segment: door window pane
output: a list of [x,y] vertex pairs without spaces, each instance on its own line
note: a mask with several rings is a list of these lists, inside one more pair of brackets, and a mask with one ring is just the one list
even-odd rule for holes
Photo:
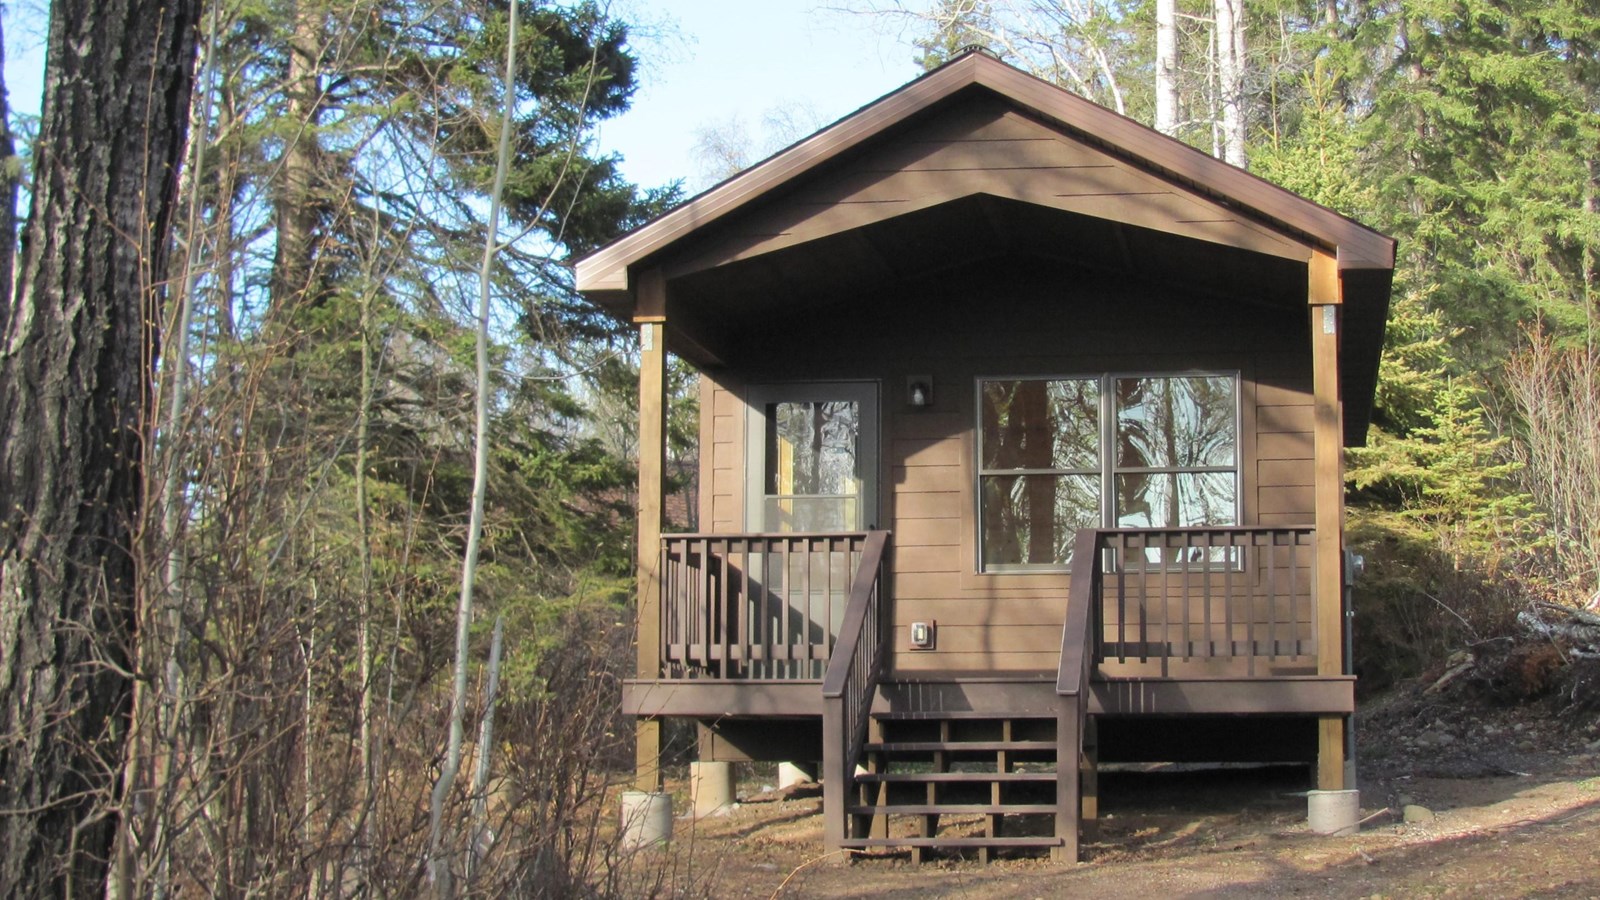
[[793,532],[844,531],[861,528],[862,477],[859,466],[860,404],[854,401],[786,401],[766,405],[764,496],[763,516],[767,530]]

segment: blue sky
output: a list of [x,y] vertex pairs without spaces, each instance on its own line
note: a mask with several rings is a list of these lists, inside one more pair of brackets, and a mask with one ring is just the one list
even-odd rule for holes
[[[694,151],[697,130],[738,120],[745,127],[758,151],[770,150],[762,122],[773,111],[788,109],[808,124],[827,124],[918,75],[910,42],[870,18],[825,7],[826,0],[617,0],[613,8],[626,20],[639,23],[631,41],[641,64],[640,87],[629,112],[603,126],[599,137],[602,148],[624,155],[623,174],[647,188],[682,178],[691,190],[702,187]],[[33,113],[38,111],[45,25],[44,0],[14,0],[5,3],[6,80],[14,110]]]
[[622,8],[623,16],[642,23],[632,40],[644,71],[630,112],[601,128],[601,145],[625,155],[623,170],[634,182],[650,187],[681,177],[694,189],[698,167],[693,153],[697,129],[738,119],[763,151],[762,121],[771,111],[786,109],[825,125],[917,76],[911,44],[870,18],[825,7],[819,0],[654,0]]

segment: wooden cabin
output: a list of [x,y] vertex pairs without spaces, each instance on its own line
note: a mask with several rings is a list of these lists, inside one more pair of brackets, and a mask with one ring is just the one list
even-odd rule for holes
[[[1305,761],[1323,790],[1345,787],[1353,696],[1343,578],[1341,448],[1365,440],[1396,253],[1394,240],[976,51],[959,57],[577,262],[578,289],[609,313],[637,324],[641,340],[637,678],[624,686],[624,712],[637,717],[639,789],[659,789],[660,722],[671,717],[698,721],[701,760],[821,760],[827,841],[835,847],[1048,847],[1059,858],[1076,859],[1082,816],[1094,817],[1097,760]],[[662,534],[664,361],[670,351],[700,370],[699,534]],[[958,814],[982,817],[982,834],[953,837],[942,825]]]

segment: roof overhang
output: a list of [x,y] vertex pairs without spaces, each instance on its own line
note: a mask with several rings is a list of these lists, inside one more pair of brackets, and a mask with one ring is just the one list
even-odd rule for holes
[[1354,221],[1105,108],[980,53],[969,53],[910,83],[692,199],[664,215],[576,262],[577,289],[592,296],[631,291],[633,271],[678,241],[741,210],[780,187],[966,90],[985,89],[1081,138],[1203,194],[1250,213],[1262,221],[1303,237],[1336,254],[1339,270],[1393,269],[1396,241]]
[[[877,146],[891,134],[904,133],[970,97],[995,96],[1017,112],[1230,215],[1249,228],[1282,236],[1287,244],[1334,257],[1341,282],[1345,324],[1341,341],[1341,393],[1346,399],[1346,443],[1359,444],[1365,440],[1387,315],[1396,244],[1391,238],[1109,110],[980,53],[969,53],[873,102],[824,129],[693,198],[677,208],[576,262],[576,286],[589,300],[625,322],[638,317],[639,279],[645,271],[660,271],[675,284],[754,276],[776,285],[785,283],[781,271],[785,250],[766,252],[767,260],[729,257],[720,276],[684,266],[686,258],[705,257],[707,243],[734,224],[752,222],[781,198]],[[693,346],[694,323],[709,321],[708,311],[683,310],[676,327],[669,326],[669,347],[703,362],[715,359]],[[826,234],[810,243],[848,246],[849,234]],[[1102,221],[1113,231],[1127,225],[1113,208]]]

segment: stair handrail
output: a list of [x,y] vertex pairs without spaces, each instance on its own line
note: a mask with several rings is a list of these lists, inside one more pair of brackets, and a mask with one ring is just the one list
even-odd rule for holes
[[1076,531],[1069,596],[1064,623],[1056,689],[1057,696],[1084,696],[1086,692],[1094,657],[1092,624],[1100,599],[1102,576],[1099,556],[1100,530],[1085,527]]
[[1075,538],[1067,609],[1064,621],[1056,687],[1057,698],[1057,792],[1056,835],[1063,840],[1062,855],[1070,863],[1078,860],[1081,807],[1080,761],[1087,722],[1088,697],[1096,636],[1092,627],[1099,604],[1102,582],[1099,529],[1078,529]]
[[849,600],[823,683],[824,803],[827,836],[830,846],[837,847],[845,836],[847,786],[866,744],[871,704],[883,671],[887,633],[883,613],[882,567],[890,533],[877,529],[867,534],[852,582]]

